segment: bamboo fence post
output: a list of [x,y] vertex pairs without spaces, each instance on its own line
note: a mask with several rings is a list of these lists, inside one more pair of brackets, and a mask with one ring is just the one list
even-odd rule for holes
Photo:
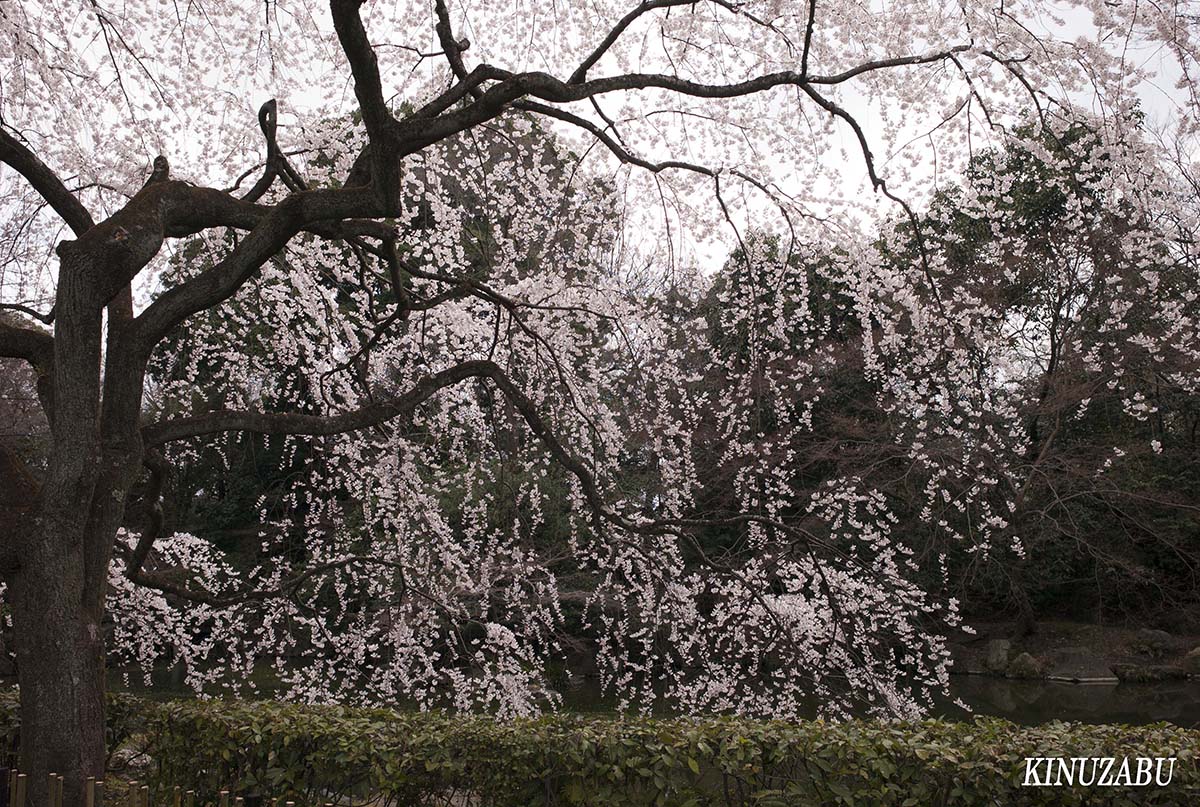
[[104,807],[104,784],[103,780],[97,780],[95,784],[95,807]]
[[141,807],[149,807],[150,803],[150,790],[148,785],[142,785],[140,794],[141,796],[140,803],[141,801]]
[[187,790],[185,794],[185,807],[194,807],[195,799],[195,791],[191,790]]
[[139,783],[135,780],[131,780],[127,785],[126,800],[126,807],[138,807],[138,803],[137,799],[138,795],[138,787]]
[[96,807],[95,800],[95,789],[96,781],[94,777],[87,777],[85,784],[85,807]]
[[230,807],[229,802],[229,790],[222,790],[219,794],[219,807]]
[[175,786],[173,790],[173,797],[172,801],[173,807],[182,807],[182,788],[179,786]]
[[15,807],[24,807],[27,787],[27,774],[20,773],[17,778]]

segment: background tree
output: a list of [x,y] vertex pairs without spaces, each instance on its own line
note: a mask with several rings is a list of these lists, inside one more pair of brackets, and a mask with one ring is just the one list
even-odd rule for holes
[[999,329],[998,352],[987,360],[1008,367],[1001,394],[1015,410],[1023,435],[1012,444],[1006,473],[1014,506],[1006,520],[1029,557],[988,562],[977,586],[998,585],[1011,591],[1025,631],[1032,630],[1036,610],[1074,608],[1103,618],[1108,610],[1148,613],[1195,604],[1197,515],[1185,491],[1197,468],[1189,424],[1200,368],[1190,337],[1181,340],[1171,331],[1196,320],[1195,275],[1186,258],[1190,245],[1156,235],[1176,230],[1165,218],[1150,222],[1147,210],[1114,191],[1106,177],[1124,169],[1109,156],[1101,133],[1085,122],[1067,120],[1061,131],[1026,129],[1030,142],[976,156],[962,186],[939,194],[930,211],[937,249],[945,254],[949,273],[991,309]]

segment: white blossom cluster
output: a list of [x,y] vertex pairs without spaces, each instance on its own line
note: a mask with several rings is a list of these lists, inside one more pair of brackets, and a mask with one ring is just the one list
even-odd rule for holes
[[[399,413],[324,434],[210,435],[167,445],[168,465],[229,468],[246,445],[276,453],[288,474],[257,499],[257,531],[236,558],[185,532],[158,537],[142,570],[178,591],[137,586],[127,572],[141,526],[121,531],[110,571],[113,654],[147,669],[164,660],[185,665],[191,687],[250,689],[257,666],[269,662],[291,699],[396,703],[525,715],[563,703],[550,671],[569,650],[568,623],[593,640],[600,683],[627,708],[769,714],[921,713],[948,684],[946,637],[960,622],[945,570],[948,551],[1026,553],[1024,499],[1046,441],[1030,439],[1030,412],[1080,420],[1106,401],[1140,423],[1156,415],[1152,378],[1195,393],[1200,385],[1194,194],[1194,37],[1165,6],[1089,0],[1067,4],[1096,34],[1073,38],[1040,0],[788,3],[692,2],[638,16],[574,82],[633,71],[653,78],[561,106],[587,125],[516,108],[403,157],[396,254],[379,259],[353,241],[302,233],[220,305],[194,316],[156,347],[144,401],[148,422],[227,410],[340,418],[397,405]],[[281,147],[311,188],[338,188],[366,143],[326,4],[220,1],[165,10],[158,4],[29,0],[0,8],[1,118],[65,174],[98,217],[123,205],[145,177],[152,154],[169,153],[174,177],[217,186],[261,162],[262,141],[252,124],[262,91],[279,100]],[[473,0],[449,10],[466,62],[568,78],[631,9],[615,0],[574,4]],[[364,4],[389,105],[402,120],[450,83],[427,1]],[[0,295],[42,308],[52,298],[58,221],[6,170]],[[1149,74],[1112,48],[1114,37],[1136,48],[1164,45],[1184,74],[1175,155],[1140,126],[1136,92]],[[213,228],[172,244],[134,283],[139,304],[204,273],[246,234]],[[1014,221],[1023,167],[1004,162],[1019,148],[1064,199],[1049,262]],[[965,267],[946,257],[963,219],[982,235]],[[806,77],[750,92],[704,90],[803,69]],[[827,435],[841,395],[861,404],[860,421]],[[477,368],[406,405],[414,391],[465,366]],[[1082,120],[1096,139],[1053,149]],[[1126,456],[1117,448],[1087,472],[1102,475]],[[951,204],[937,201],[949,176],[961,181]],[[1014,302],[1005,289],[1038,288]],[[261,204],[287,196],[279,182]]]

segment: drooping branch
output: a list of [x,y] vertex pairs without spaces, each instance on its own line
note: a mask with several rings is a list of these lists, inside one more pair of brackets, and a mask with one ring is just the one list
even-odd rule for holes
[[969,51],[970,45],[961,44],[946,49],[925,54],[903,56],[893,58],[867,61],[836,74],[810,76],[806,83],[820,85],[834,85],[843,83],[853,78],[875,71],[900,67],[927,64],[947,60],[953,55]]
[[[956,54],[969,50],[970,46],[964,44],[925,54],[864,62],[839,74],[808,76],[796,71],[781,71],[725,84],[708,84],[665,74],[631,73],[572,83],[540,71],[516,73],[483,64],[461,77],[459,83],[446,94],[412,116],[399,121],[396,127],[398,157],[411,154],[497,116],[507,107],[527,97],[554,104],[567,104],[617,92],[658,89],[702,99],[727,99],[749,96],[779,87],[792,86],[811,90],[814,85],[836,85],[875,71],[910,65],[926,64],[949,59]],[[469,94],[474,98],[472,102],[451,112],[436,114],[449,107],[448,98],[459,100]],[[485,88],[481,87],[488,81],[496,82]]]
[[566,110],[534,101],[521,101],[514,104],[515,108],[554,118],[581,129],[594,137],[622,162],[639,167],[652,173],[658,173],[671,169],[679,169],[712,177],[715,173],[713,169],[698,164],[676,160],[665,160],[656,162],[634,154],[614,137],[591,121]]
[[[807,531],[761,515],[749,514],[722,520],[682,519],[634,521],[610,508],[592,470],[571,451],[541,413],[539,407],[512,380],[500,366],[490,361],[469,361],[429,377],[398,398],[337,416],[241,412],[217,412],[150,425],[142,431],[146,444],[153,445],[223,431],[238,430],[272,434],[329,435],[368,428],[395,419],[410,416],[417,406],[440,390],[468,378],[487,379],[498,388],[555,462],[575,478],[593,515],[629,533],[646,537],[670,535],[686,542],[704,565],[716,573],[738,581],[750,596],[770,613],[762,594],[740,571],[710,556],[690,532],[692,528],[756,524],[779,531],[810,550],[821,545],[850,562],[851,558]],[[226,597],[198,591],[141,569],[153,537],[144,536],[131,554],[127,574],[133,582],[188,600],[222,609],[249,601],[284,596],[315,576],[353,564],[384,565],[403,571],[402,565],[381,558],[356,556],[319,564],[300,571],[274,588],[255,587]]]
[[143,428],[143,439],[149,447],[183,439],[228,431],[246,431],[263,434],[333,435],[366,429],[411,415],[418,406],[440,390],[468,378],[489,377],[502,373],[494,363],[486,361],[467,361],[423,379],[402,395],[342,414],[325,416],[294,413],[255,412],[225,410],[160,422]]
[[609,32],[599,44],[581,63],[568,79],[568,83],[579,83],[585,80],[588,72],[616,42],[629,26],[642,16],[656,9],[685,5],[695,5],[698,0],[645,0],[624,16]]
[[873,155],[861,124],[843,107],[822,95],[815,88],[805,84],[801,89],[823,109],[835,118],[842,121],[851,128],[860,147],[872,187],[902,208],[912,226],[923,272],[929,285],[933,300],[944,320],[948,320],[937,282],[931,268],[923,231],[918,218],[911,205],[888,188],[884,179],[878,175]]
[[67,188],[54,172],[23,143],[4,129],[0,127],[0,160],[21,174],[78,236],[94,226],[92,216],[79,200]]
[[47,325],[53,324],[54,318],[54,313],[53,308],[48,312],[44,314],[28,306],[18,303],[0,303],[0,310],[7,310],[14,311],[29,317]]
[[[306,582],[321,575],[358,565],[383,567],[404,574],[406,570],[403,564],[380,557],[356,555],[307,567],[272,587],[250,586],[244,590],[222,596],[178,582],[164,574],[131,567],[126,570],[126,577],[132,582],[140,586],[158,591],[183,601],[202,604],[214,609],[225,609],[253,602],[258,602],[291,595]],[[401,586],[406,590],[412,590],[430,600],[404,580]],[[126,556],[131,558],[132,552],[124,551]]]

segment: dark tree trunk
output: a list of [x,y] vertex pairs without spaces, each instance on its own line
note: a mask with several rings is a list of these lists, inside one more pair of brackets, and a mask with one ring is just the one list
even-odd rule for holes
[[[52,437],[47,473],[10,575],[21,704],[20,768],[28,775],[31,807],[46,805],[49,773],[64,776],[64,804],[82,804],[85,779],[103,777],[105,762],[105,649],[101,626],[113,543],[124,514],[126,494],[140,466],[141,446],[138,437],[138,414],[142,389],[138,358],[129,356],[121,337],[131,312],[126,288],[111,304],[95,282],[113,271],[102,251],[90,251],[65,241],[58,251],[61,259],[56,309],[52,406],[49,419]],[[101,382],[102,312],[108,303],[107,365]]]
[[1037,633],[1037,617],[1026,586],[1025,560],[1018,559],[1010,575],[1010,590],[1013,601],[1017,609],[1017,618],[1013,628],[1013,639],[1018,640],[1024,639]]
[[14,580],[13,615],[21,699],[21,736],[20,769],[29,775],[30,803],[36,807],[46,803],[47,777],[52,771],[65,777],[64,795],[66,804],[83,804],[82,787],[87,776],[103,777],[105,757],[104,724],[104,649],[100,625],[93,609],[83,608],[84,566],[81,542],[47,535],[30,552]]
[[[40,512],[25,532],[29,538],[14,570],[9,573],[20,693],[21,741],[19,767],[29,775],[30,804],[35,807],[45,804],[49,772],[64,776],[64,804],[83,804],[83,786],[88,777],[104,778],[105,752],[105,650],[102,623],[112,547],[123,515],[126,492],[137,472],[137,454],[125,443],[113,443],[98,452],[95,460],[80,467],[60,456],[52,459],[49,477],[42,490]],[[62,471],[82,467],[82,476]],[[82,437],[77,445],[88,445]]]

